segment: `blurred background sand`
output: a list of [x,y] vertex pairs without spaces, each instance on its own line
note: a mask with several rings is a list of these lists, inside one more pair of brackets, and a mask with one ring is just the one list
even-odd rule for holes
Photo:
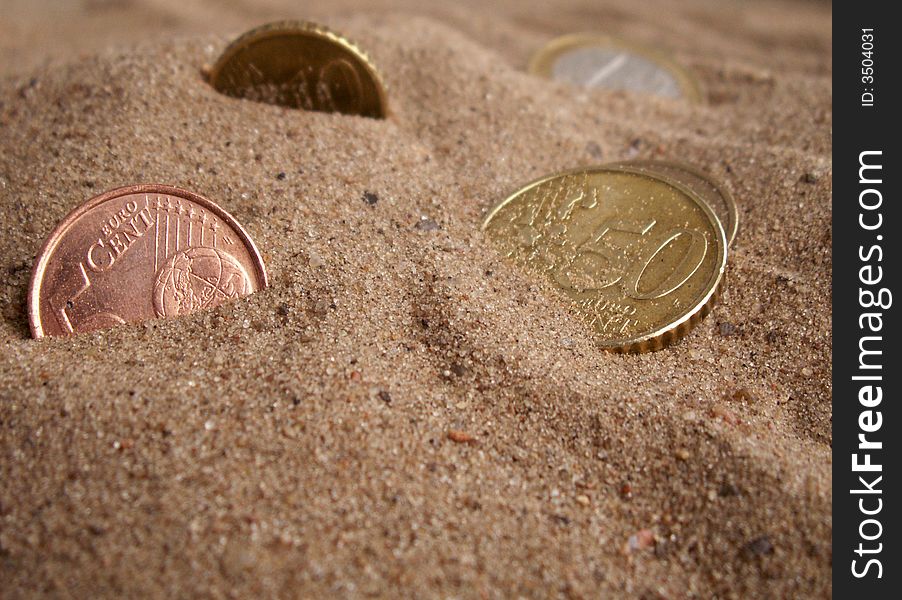
[[[0,592],[1,597],[200,597],[309,596],[751,598],[831,596],[831,17],[829,4],[805,2],[498,2],[441,3],[123,0],[45,1],[3,0],[0,24],[0,450]],[[740,232],[730,254],[724,299],[694,332],[670,349],[635,357],[603,354],[554,290],[503,261],[477,229],[486,210],[515,187],[551,170],[636,157],[684,159],[720,177],[740,202]],[[29,337],[24,298],[35,253],[56,223],[84,200],[107,189],[143,181],[183,186],[218,201],[246,227],[264,255],[273,285],[266,291],[209,312],[64,339],[33,341]],[[235,35],[262,22],[284,18],[313,18],[348,34],[370,53],[389,86],[392,117],[384,121],[288,110],[219,96],[199,75]],[[667,49],[703,83],[706,106],[616,93],[582,91],[530,77],[524,70],[530,54],[556,34],[594,29]],[[439,228],[415,227],[425,216]]]

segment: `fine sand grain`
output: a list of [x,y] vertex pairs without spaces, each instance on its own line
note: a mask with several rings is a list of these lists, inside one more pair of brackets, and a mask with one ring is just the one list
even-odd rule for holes
[[[59,2],[9,1],[0,28],[0,597],[442,597],[808,598],[831,595],[831,14],[824,3],[593,2],[411,3],[150,0]],[[739,202],[741,225],[730,256],[723,300],[692,334],[668,350],[637,356],[605,355],[553,288],[502,261],[478,228],[486,209],[521,183],[561,168],[639,157],[682,159],[720,177]],[[265,291],[208,312],[63,339],[30,340],[24,301],[35,253],[56,223],[85,199],[113,187],[142,182],[177,184],[217,201],[246,227],[264,256],[273,285]],[[200,76],[235,34],[269,19],[313,17],[345,32],[370,53],[389,86],[392,117],[384,121],[283,109],[218,95]],[[591,28],[668,48],[706,88],[707,105],[568,88],[524,73],[529,54],[556,34]]]

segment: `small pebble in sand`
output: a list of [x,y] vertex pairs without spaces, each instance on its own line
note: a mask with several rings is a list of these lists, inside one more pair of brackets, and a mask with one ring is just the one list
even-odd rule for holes
[[576,502],[584,506],[589,506],[590,504],[590,500],[588,496],[584,495],[580,494],[582,495],[577,495],[575,498]]
[[682,461],[687,461],[691,456],[689,451],[683,448],[679,448],[675,453],[676,458]]
[[448,439],[456,443],[464,443],[471,444],[476,442],[476,438],[473,436],[463,431],[457,430],[450,430],[447,434]]
[[780,331],[776,330],[770,330],[765,336],[766,341],[771,344],[775,344],[775,343],[779,342],[784,335]]
[[655,542],[654,533],[649,529],[642,529],[629,537],[624,547],[624,552],[629,553],[649,548],[653,546]]
[[727,497],[738,496],[740,492],[737,486],[729,482],[723,482],[718,490],[718,494],[722,497]]
[[325,316],[331,308],[331,302],[327,299],[319,299],[314,303],[313,307],[313,311],[316,315],[321,316]]
[[434,220],[430,218],[424,216],[414,225],[415,229],[422,231],[432,231],[440,229],[440,225]]
[[308,250],[308,263],[311,267],[316,268],[321,267],[325,265],[325,260],[317,252],[313,250]]
[[737,388],[731,395],[732,400],[738,402],[750,404],[755,403],[757,399],[756,395],[750,390],[746,388]]
[[807,367],[803,367],[801,370],[801,374],[806,377],[810,377],[813,375],[813,371],[811,368]]
[[211,431],[215,429],[215,422],[212,420],[207,420],[204,424],[204,429],[208,431]]
[[714,406],[710,411],[710,416],[717,418],[729,425],[735,426],[739,424],[740,420],[734,412],[723,406]]
[[738,331],[737,327],[733,324],[728,322],[721,322],[718,326],[718,331],[720,335],[726,337],[730,336],[735,335]]
[[819,179],[819,177],[816,173],[812,172],[806,172],[800,177],[800,181],[807,184],[812,184],[816,183]]
[[367,204],[371,206],[376,205],[379,199],[376,194],[368,191],[365,191],[363,195],[363,201]]
[[599,144],[593,141],[589,141],[586,145],[586,151],[593,159],[599,160],[603,159],[603,150]]
[[634,138],[630,143],[625,153],[625,158],[630,159],[635,158],[639,154],[643,141],[639,138]]
[[455,362],[450,365],[450,373],[458,377],[463,377],[469,373],[469,369],[465,365]]
[[755,556],[769,555],[774,553],[774,547],[770,539],[767,535],[762,535],[751,540],[741,548],[740,553],[747,558],[751,558]]

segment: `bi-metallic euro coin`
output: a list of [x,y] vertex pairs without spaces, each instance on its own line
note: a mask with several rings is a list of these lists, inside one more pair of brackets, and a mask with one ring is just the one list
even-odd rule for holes
[[588,33],[566,35],[551,41],[534,55],[530,63],[530,73],[584,87],[626,91],[643,94],[651,94],[669,98],[701,102],[702,96],[698,83],[686,70],[657,50],[605,35]]

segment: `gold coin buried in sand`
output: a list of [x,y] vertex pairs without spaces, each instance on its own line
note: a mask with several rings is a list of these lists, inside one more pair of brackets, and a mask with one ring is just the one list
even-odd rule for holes
[[724,229],[710,207],[689,189],[634,168],[610,166],[580,169],[549,175],[527,185],[491,209],[482,227],[509,259],[545,277],[569,298],[575,311],[594,329],[597,344],[603,349],[621,352],[640,352],[660,349],[684,335],[710,310],[719,289],[726,262],[727,247]]
[[379,118],[387,117],[387,96],[381,77],[365,53],[342,36],[316,24],[298,21],[286,21],[263,25],[242,35],[228,46],[211,70],[208,80],[216,90],[226,95],[293,108]]
[[554,39],[536,53],[530,62],[529,71],[533,74],[588,88],[599,88],[649,94],[676,99],[686,99],[697,104],[702,101],[701,89],[696,81],[686,70],[657,50],[601,34],[583,33],[567,35]]
[[28,308],[31,330],[35,338],[52,335],[66,335],[101,329],[124,323],[180,316],[250,294],[267,286],[267,277],[260,255],[250,237],[233,217],[209,200],[191,192],[164,185],[138,185],[115,189],[93,198],[74,210],[57,226],[44,243],[34,267],[29,291]]
[[612,166],[630,166],[667,179],[671,179],[688,188],[708,204],[717,216],[725,230],[728,245],[732,245],[738,231],[738,212],[734,198],[724,186],[707,173],[691,165],[676,161],[672,161],[648,159],[636,159],[627,161],[612,163]]

